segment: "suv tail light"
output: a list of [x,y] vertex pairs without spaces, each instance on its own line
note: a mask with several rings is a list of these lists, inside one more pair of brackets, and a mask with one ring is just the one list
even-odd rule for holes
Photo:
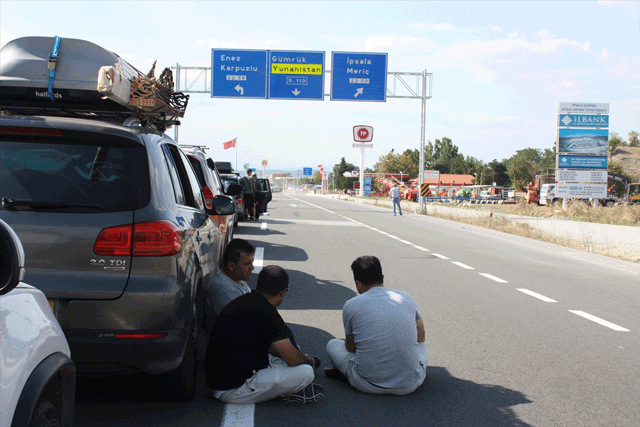
[[214,195],[211,189],[207,186],[203,187],[202,188],[202,192],[204,197],[205,203],[208,209],[213,209],[213,201]]
[[166,221],[153,221],[136,224],[110,227],[101,231],[94,245],[94,252],[98,255],[127,256],[164,256],[173,255],[181,249],[182,233],[173,223]]

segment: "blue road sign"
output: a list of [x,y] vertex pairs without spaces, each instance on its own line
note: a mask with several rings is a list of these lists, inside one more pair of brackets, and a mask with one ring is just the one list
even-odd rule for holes
[[267,61],[268,50],[244,50],[212,49],[212,97],[243,98],[259,98],[263,99],[267,97],[267,78],[268,74]]
[[364,195],[367,195],[371,193],[372,191],[372,177],[366,177],[365,175],[364,180]]
[[609,128],[609,115],[571,114],[558,114],[558,127],[563,127],[595,128]]
[[324,65],[325,53],[308,51],[269,51],[269,82],[268,99],[291,99],[324,100]]
[[386,102],[387,72],[387,53],[332,52],[331,81],[331,100],[358,101],[371,101]]
[[607,169],[607,165],[608,160],[607,156],[585,156],[563,155],[559,155],[557,164],[559,169]]
[[303,175],[306,176],[312,176],[312,168],[310,167],[306,167],[304,168],[303,169]]

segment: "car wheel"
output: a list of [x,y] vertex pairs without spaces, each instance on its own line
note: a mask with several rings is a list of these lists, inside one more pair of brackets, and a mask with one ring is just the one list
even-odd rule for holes
[[55,408],[49,401],[45,399],[41,399],[37,404],[37,405],[32,418],[29,424],[29,427],[60,427],[60,420],[57,412]]
[[163,374],[155,375],[155,385],[159,398],[164,401],[181,402],[187,402],[192,400],[195,396],[197,384],[197,359],[199,328],[202,321],[198,312],[198,307],[202,307],[197,298],[194,302],[190,328],[183,360],[181,364],[174,370]]

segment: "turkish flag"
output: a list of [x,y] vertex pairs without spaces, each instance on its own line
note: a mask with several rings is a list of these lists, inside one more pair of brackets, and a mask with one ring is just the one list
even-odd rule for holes
[[223,143],[223,146],[225,150],[236,146],[236,142],[237,138],[235,138],[227,142]]
[[323,165],[321,164],[317,166],[319,167],[317,168],[319,168],[323,169]]

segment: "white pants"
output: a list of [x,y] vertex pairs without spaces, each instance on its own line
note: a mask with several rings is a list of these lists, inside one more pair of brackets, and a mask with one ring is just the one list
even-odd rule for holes
[[258,371],[241,386],[235,389],[223,391],[218,397],[218,399],[227,403],[242,404],[251,404],[270,400],[277,397],[297,392],[308,386],[314,378],[314,368],[306,364],[293,367],[288,366],[284,360],[276,356],[269,355],[269,366]]
[[329,341],[326,348],[329,357],[334,367],[340,371],[348,380],[353,387],[362,392],[374,394],[387,394],[402,395],[409,394],[416,390],[424,381],[426,377],[426,367],[428,363],[429,354],[425,343],[416,343],[417,350],[421,353],[419,356],[421,368],[420,375],[413,385],[403,388],[397,389],[383,388],[372,384],[359,375],[355,367],[355,359],[356,353],[349,352],[346,348],[344,339],[334,339]]

